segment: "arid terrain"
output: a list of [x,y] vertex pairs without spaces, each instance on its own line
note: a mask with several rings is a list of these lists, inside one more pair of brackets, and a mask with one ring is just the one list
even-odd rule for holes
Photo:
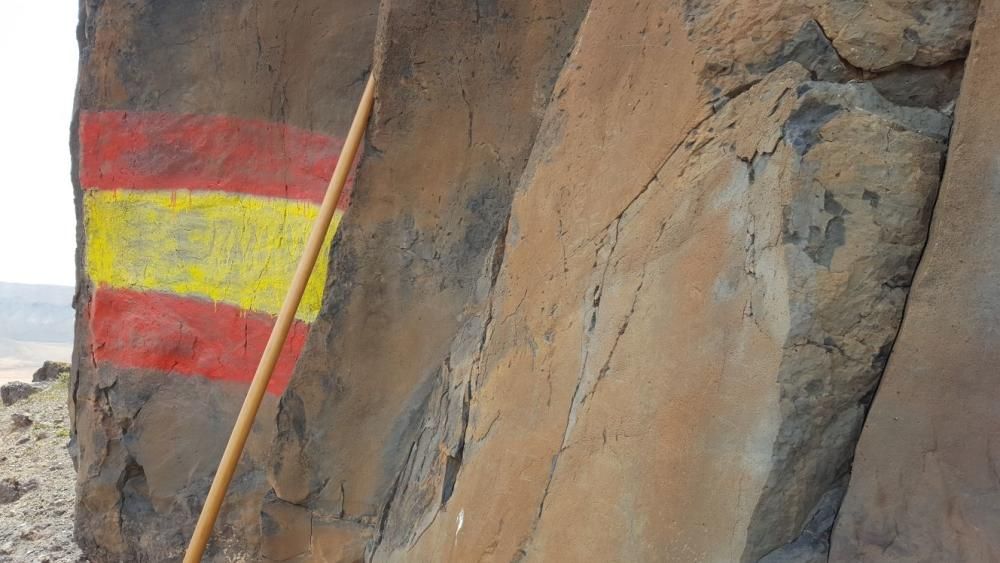
[[69,424],[66,404],[68,373],[41,391],[9,406],[0,406],[0,561],[65,563],[84,561],[73,539],[73,515],[75,472],[66,445],[69,438]]

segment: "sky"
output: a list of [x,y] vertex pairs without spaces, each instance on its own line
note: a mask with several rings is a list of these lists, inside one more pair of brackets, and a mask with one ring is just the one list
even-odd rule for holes
[[75,217],[70,171],[69,132],[77,70],[78,52],[75,33],[79,0],[3,0],[4,29],[0,36],[0,65],[4,77],[0,86],[0,258],[0,281],[64,285],[74,285]]

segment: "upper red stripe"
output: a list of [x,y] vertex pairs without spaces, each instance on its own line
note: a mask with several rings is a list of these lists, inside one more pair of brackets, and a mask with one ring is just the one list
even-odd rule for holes
[[[80,176],[84,189],[168,189],[215,190],[320,202],[337,161],[343,142],[339,139],[279,123],[212,115],[117,111],[80,112],[81,158]],[[340,202],[346,206],[348,193]]]
[[[95,292],[90,309],[90,319],[95,359],[122,367],[153,370],[178,374],[249,383],[252,379],[274,323],[270,315],[244,311],[234,306],[162,293],[121,290],[101,287]],[[296,321],[291,329],[268,387],[270,393],[279,394],[286,388],[310,327],[307,323]]]

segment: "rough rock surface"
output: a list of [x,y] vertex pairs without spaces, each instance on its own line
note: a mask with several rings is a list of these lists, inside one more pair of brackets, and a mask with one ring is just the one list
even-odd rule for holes
[[[610,84],[569,71],[557,86],[569,86],[548,115],[560,116],[558,136],[544,128],[539,137],[567,141],[538,145],[517,194],[482,347],[471,359],[449,357],[447,375],[471,397],[461,464],[441,515],[423,533],[387,547],[383,556],[427,559],[448,546],[453,560],[475,559],[487,553],[501,559],[685,560],[754,560],[796,536],[812,508],[845,471],[868,393],[876,380],[902,308],[904,289],[920,250],[938,178],[948,119],[932,111],[905,111],[885,103],[870,89],[810,82],[804,68],[790,62],[689,132],[682,111],[650,113],[675,122],[630,122],[630,98],[612,106],[626,84],[641,94],[645,79],[663,74],[651,68]],[[616,73],[600,49],[586,50],[588,33],[602,34],[636,16],[611,12],[606,19],[588,18],[569,64]],[[596,98],[623,125],[615,137],[607,137],[600,120],[573,112],[574,104]],[[608,160],[586,162],[580,147],[602,137]],[[454,424],[453,417],[428,416],[423,428]],[[653,147],[645,141],[652,130],[674,134]],[[612,164],[622,154],[630,154],[632,175]],[[402,473],[407,485],[421,476],[417,466]],[[891,150],[874,154],[864,147],[886,146]],[[880,199],[875,206],[865,196],[866,188]],[[676,111],[683,94],[668,97]],[[697,117],[699,106],[692,104],[686,115]],[[558,223],[560,213],[577,220]],[[666,64],[690,64],[681,57]]]
[[48,382],[55,381],[68,376],[71,370],[71,365],[64,362],[46,361],[32,376],[32,382]]
[[[83,0],[79,31],[81,65],[72,142],[79,227],[79,279],[72,397],[73,445],[80,474],[76,513],[77,536],[87,555],[99,561],[176,560],[181,556],[273,320],[272,315],[299,253],[318,194],[324,189],[370,65],[377,1],[329,0],[242,2]],[[270,389],[219,522],[208,557],[226,561],[257,553],[265,475],[261,460],[271,448],[276,403],[318,307],[324,277],[316,275],[279,370],[285,374]]]
[[34,394],[42,390],[40,386],[22,382],[11,382],[0,386],[0,399],[4,406],[10,406],[29,397]]
[[[246,385],[240,370],[252,363],[278,284],[263,273],[287,262],[296,234],[285,229],[330,161],[331,137],[343,133],[371,58],[377,97],[353,196],[309,309],[281,377],[268,399],[209,552],[211,560],[330,561],[826,561],[857,440],[898,331],[939,188],[977,2],[795,0],[488,2],[374,0],[364,3],[84,2],[77,158],[82,242],[73,404],[80,464],[78,533],[86,553],[107,559],[178,559]],[[202,323],[219,309],[240,327],[231,343]],[[279,206],[280,230],[261,230],[257,197]],[[148,274],[145,259],[176,259],[176,272]],[[265,138],[241,152],[211,138],[233,143]],[[238,170],[248,153],[255,175]],[[253,184],[266,171],[273,184]],[[219,162],[196,160],[208,150]]]
[[862,434],[848,491],[834,535],[831,561],[992,561],[1000,559],[1000,414],[996,400],[1000,379],[1000,350],[996,347],[997,321],[1000,316],[1000,231],[996,219],[1000,203],[1000,174],[996,133],[1000,118],[992,106],[1000,88],[995,62],[1000,59],[1000,3],[984,1],[963,83],[949,155],[926,250],[912,288],[904,320],[885,375]]
[[[483,323],[475,316],[489,290],[490,278],[481,276],[506,226],[512,192],[525,164],[545,103],[586,5],[582,2],[520,1],[501,8],[487,3],[446,2],[431,11],[419,3],[383,3],[375,68],[382,88],[369,133],[370,154],[358,169],[359,184],[330,268],[334,281],[298,368],[298,376],[281,399],[271,478],[276,500],[265,505],[265,522],[280,522],[263,528],[269,539],[263,555],[278,559],[301,552],[321,559],[331,549],[347,561],[361,557],[388,533],[411,534],[411,529],[393,529],[385,508],[403,480],[398,475],[410,465],[425,409],[441,391],[435,384],[448,379],[441,366],[464,322]],[[413,501],[415,515],[441,502],[434,485]],[[313,521],[310,543],[281,532],[298,528],[287,520]],[[450,434],[451,457],[460,459],[461,429]],[[479,341],[481,331],[468,330],[469,348]],[[453,405],[456,424],[462,417],[461,403]]]
[[[421,245],[478,205],[471,179],[414,183],[421,191],[445,184],[457,202],[442,210],[438,199],[376,196],[393,185],[378,171],[409,163],[381,109],[396,119],[397,52],[381,52],[380,104],[371,138],[378,160],[368,161],[331,271],[343,272],[326,297],[330,337],[313,339],[281,404],[272,482],[277,496],[264,507],[281,559],[320,557],[332,546],[374,559],[683,559],[755,560],[798,536],[815,506],[845,475],[864,413],[894,336],[935,197],[950,119],[933,109],[901,107],[881,97],[872,85],[814,82],[805,68],[830,63],[830,49],[786,50],[720,104],[705,56],[721,40],[699,36],[703,22],[654,2],[630,7],[592,1],[550,99],[513,199],[508,226],[496,230],[495,251],[471,257],[479,278],[463,294],[452,289],[470,270],[454,270],[447,244]],[[412,76],[441,108],[470,107],[469,146],[477,147],[476,117],[494,113],[489,101],[426,86],[440,72],[430,64]],[[367,218],[394,209],[435,218],[422,229]],[[420,29],[427,14],[388,6],[385,20]],[[410,54],[425,44],[388,26],[379,31]],[[300,522],[312,522],[311,550],[305,550]],[[424,107],[407,98],[411,121],[419,119]],[[397,306],[395,295],[423,295]],[[429,296],[413,284],[432,284]]]
[[[0,483],[0,504],[8,504],[16,501],[26,493],[36,488],[38,484],[36,480],[31,480],[22,482],[14,478],[5,478]],[[15,424],[15,428],[19,427]]]

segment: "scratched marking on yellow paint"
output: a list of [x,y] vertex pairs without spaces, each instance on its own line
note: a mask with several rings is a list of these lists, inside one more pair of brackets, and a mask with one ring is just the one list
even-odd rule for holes
[[[85,192],[84,206],[88,272],[94,283],[120,288],[158,291],[200,297],[236,305],[244,309],[277,314],[318,210],[317,206],[308,202],[216,192],[102,190]],[[329,243],[343,215],[339,209],[296,316],[305,321],[313,321],[320,309]]]

